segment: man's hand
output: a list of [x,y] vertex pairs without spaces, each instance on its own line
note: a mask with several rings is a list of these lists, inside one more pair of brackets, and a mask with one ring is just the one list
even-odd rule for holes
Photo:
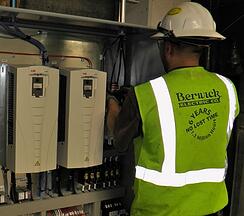
[[121,109],[120,105],[119,107],[119,102],[115,99],[117,98],[112,97],[108,97],[107,102],[107,115],[106,122],[108,131],[110,136],[113,136],[114,128],[116,119]]

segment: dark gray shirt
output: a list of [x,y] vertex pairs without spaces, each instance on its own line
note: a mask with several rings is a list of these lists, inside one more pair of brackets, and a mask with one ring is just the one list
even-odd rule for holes
[[142,130],[141,125],[142,123],[138,105],[134,89],[133,87],[128,93],[125,100],[123,104],[120,112],[116,120],[115,125],[114,135],[115,143],[114,143],[116,150],[117,148],[119,152],[126,151],[128,149],[128,145],[131,143],[134,138],[139,136],[142,134]]

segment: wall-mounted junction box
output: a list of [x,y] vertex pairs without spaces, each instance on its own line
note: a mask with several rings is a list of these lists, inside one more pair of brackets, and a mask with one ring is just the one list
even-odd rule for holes
[[56,169],[57,143],[58,110],[59,70],[44,66],[8,66],[8,124],[7,159],[7,168],[16,173],[33,173]]
[[62,69],[60,73],[59,122],[58,139],[58,164],[67,168],[77,168],[94,166],[102,163],[103,151],[104,118],[105,114],[106,81],[106,74],[107,73],[92,69]]

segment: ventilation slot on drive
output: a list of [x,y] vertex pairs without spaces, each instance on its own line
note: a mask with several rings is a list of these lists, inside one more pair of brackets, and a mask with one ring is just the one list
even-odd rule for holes
[[64,142],[65,140],[65,122],[66,104],[66,93],[67,77],[63,75],[60,75],[60,83],[59,100],[59,106],[58,123],[58,142]]
[[8,144],[13,144],[14,128],[14,74],[10,73],[8,75]]

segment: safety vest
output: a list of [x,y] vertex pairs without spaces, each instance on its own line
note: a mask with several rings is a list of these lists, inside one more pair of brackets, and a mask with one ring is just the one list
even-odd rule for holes
[[223,208],[228,202],[226,187],[224,182],[227,165],[226,160],[226,149],[231,133],[234,120],[239,112],[239,106],[234,85],[230,80],[217,74],[207,72],[203,67],[191,67],[189,68],[183,68],[172,71],[168,74],[135,87],[135,91],[142,120],[142,125],[143,135],[135,140],[136,162],[135,197],[131,211],[132,216],[142,216],[146,215],[161,216],[176,216],[205,215],[213,213]]

